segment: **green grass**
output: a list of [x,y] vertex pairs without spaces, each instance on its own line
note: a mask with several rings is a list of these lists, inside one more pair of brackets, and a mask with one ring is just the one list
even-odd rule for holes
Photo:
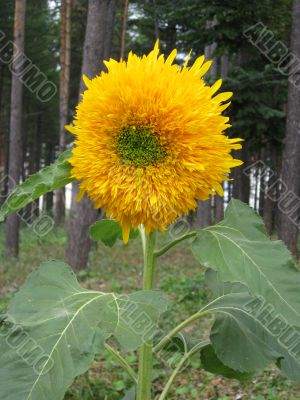
[[[235,380],[229,380],[202,371],[199,358],[195,356],[189,367],[178,376],[177,385],[169,396],[169,400],[238,399],[273,400],[277,399],[292,400],[299,398],[300,385],[291,382],[281,375],[276,367],[270,366],[267,371],[257,375],[251,382],[241,383]],[[167,330],[199,309],[209,299],[210,294],[204,285],[204,271],[194,260],[188,246],[181,244],[160,259],[157,271],[158,286],[166,293],[172,302],[171,310],[163,317],[161,328]],[[82,285],[88,288],[104,291],[113,291],[121,293],[133,291],[141,287],[142,275],[141,241],[137,239],[126,246],[119,242],[111,249],[101,244],[95,245],[90,255],[89,268],[79,273],[78,277]],[[32,270],[45,260],[54,259],[63,259],[66,240],[64,229],[56,229],[43,239],[38,239],[30,229],[21,229],[21,249],[19,261],[12,261],[3,257],[3,227],[0,227],[0,310],[5,308],[8,302]],[[116,364],[109,354],[105,353],[96,360],[89,372],[77,378],[64,399],[101,400],[121,400],[131,384],[126,374]],[[157,360],[154,378],[154,386],[156,394],[160,392],[166,378],[171,372],[171,368],[162,360]],[[211,320],[202,321],[188,329],[188,333],[196,337],[208,334]],[[133,366],[137,365],[136,353],[127,353],[126,358]],[[168,238],[160,237],[161,242]]]

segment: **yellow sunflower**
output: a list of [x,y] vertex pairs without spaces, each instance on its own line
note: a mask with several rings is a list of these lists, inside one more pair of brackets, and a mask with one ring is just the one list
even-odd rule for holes
[[223,83],[220,79],[211,87],[204,82],[203,76],[209,69],[211,62],[204,62],[204,56],[199,57],[190,68],[187,59],[183,67],[173,63],[177,53],[175,49],[166,59],[159,53],[158,42],[152,51],[141,58],[130,52],[127,62],[123,60],[119,62],[112,59],[105,63],[108,71],[103,73],[91,80],[84,78],[87,88],[77,109],[74,125],[67,127],[76,137],[73,155],[70,160],[73,176],[80,181],[81,194],[86,192],[97,208],[103,207],[107,215],[115,219],[121,224],[123,231],[123,239],[127,243],[131,225],[136,229],[139,224],[144,224],[147,233],[157,229],[162,231],[178,217],[197,207],[197,200],[206,200],[210,194],[223,193],[220,183],[226,179],[231,168],[241,164],[230,155],[231,150],[240,148],[239,139],[229,139],[223,132],[229,127],[227,118],[221,112],[229,106],[228,100],[233,93],[215,94]]

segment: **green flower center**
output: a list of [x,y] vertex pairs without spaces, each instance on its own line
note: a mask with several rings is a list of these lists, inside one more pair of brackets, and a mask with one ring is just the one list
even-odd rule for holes
[[145,167],[156,164],[163,160],[166,154],[164,148],[160,143],[158,138],[150,129],[138,127],[130,126],[122,129],[117,139],[116,146],[117,151],[124,161],[126,163],[139,167]]

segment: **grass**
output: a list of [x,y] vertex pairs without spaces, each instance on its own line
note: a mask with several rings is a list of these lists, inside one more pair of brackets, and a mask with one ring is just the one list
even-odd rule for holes
[[[298,399],[300,386],[284,378],[275,366],[271,366],[252,381],[241,383],[235,380],[230,380],[202,371],[199,357],[195,356],[188,369],[184,370],[176,382],[177,386],[169,396],[169,400],[201,400],[205,399],[218,400],[237,399],[273,400],[277,399],[290,400]],[[203,270],[194,260],[188,246],[181,244],[161,258],[157,270],[158,285],[172,301],[172,307],[162,320],[162,329],[167,330],[193,313],[206,303],[211,295],[204,285]],[[125,246],[119,241],[112,249],[100,244],[95,245],[90,255],[89,268],[79,273],[78,278],[84,287],[104,291],[114,291],[119,293],[130,292],[141,287],[142,271],[141,243],[138,239]],[[5,308],[8,302],[31,271],[43,261],[51,259],[63,259],[66,240],[65,232],[63,228],[52,231],[45,239],[38,239],[30,229],[23,229],[21,233],[21,248],[19,261],[12,261],[0,256],[0,310]],[[77,378],[64,399],[101,400],[121,400],[131,384],[126,374],[115,362],[107,352],[96,359],[91,369],[83,375]],[[156,393],[160,393],[164,382],[171,370],[163,360],[157,360],[153,386]],[[208,333],[211,320],[204,320],[189,329],[189,333],[198,337]],[[134,366],[138,365],[136,353],[127,353],[125,358]],[[0,254],[3,254],[3,231],[0,230]],[[166,240],[160,237],[160,241]]]

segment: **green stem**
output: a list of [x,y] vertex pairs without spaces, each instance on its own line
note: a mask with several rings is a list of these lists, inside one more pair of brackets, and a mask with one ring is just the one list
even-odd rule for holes
[[134,371],[124,358],[120,355],[118,351],[111,347],[109,344],[105,343],[105,347],[106,349],[116,360],[123,368],[128,374],[132,379],[135,384],[137,384],[137,377],[135,372]]
[[165,400],[170,391],[170,389],[177,375],[187,360],[191,357],[202,348],[209,344],[211,342],[208,340],[204,340],[192,348],[189,352],[184,355],[173,372],[159,398],[159,400]]
[[188,233],[187,234],[182,236],[167,244],[162,248],[156,251],[155,252],[155,256],[158,257],[164,254],[170,249],[179,243],[185,240],[196,236],[197,232],[193,231]]
[[[140,350],[139,359],[139,372],[137,390],[137,400],[151,400],[152,375],[153,363],[153,343],[151,339],[150,341],[144,343]],[[154,266],[155,258],[154,254],[156,237],[156,232],[151,233],[147,236],[142,230],[142,234],[144,257],[144,266],[143,289],[146,290],[151,290],[154,285],[154,273],[155,275]]]
[[163,349],[174,336],[181,331],[187,326],[191,324],[193,322],[205,316],[211,312],[211,310],[208,310],[204,311],[200,311],[194,314],[184,321],[182,322],[178,325],[165,336],[153,349],[154,353],[158,353],[161,349]]

